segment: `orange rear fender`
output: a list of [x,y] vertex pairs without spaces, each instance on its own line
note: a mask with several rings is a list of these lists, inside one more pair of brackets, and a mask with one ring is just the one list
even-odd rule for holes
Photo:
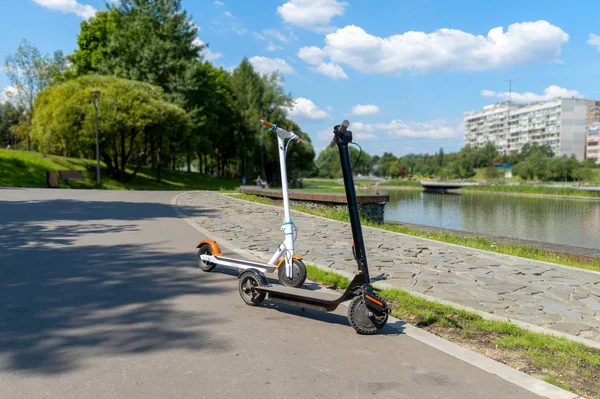
[[198,244],[196,248],[198,248],[204,244],[208,244],[211,248],[211,252],[213,256],[222,256],[222,254],[219,247],[215,241],[211,240],[203,240]]
[[[280,266],[281,268],[282,263],[283,265],[285,261],[285,257],[281,257],[283,258],[280,258],[277,265],[277,268],[278,270]],[[293,259],[302,260],[302,257],[297,255],[293,255],[292,257]]]

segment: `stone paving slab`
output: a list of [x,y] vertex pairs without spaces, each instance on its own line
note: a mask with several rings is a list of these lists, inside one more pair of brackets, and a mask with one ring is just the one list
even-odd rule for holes
[[[541,262],[500,254],[488,253],[467,248],[371,228],[363,228],[371,277],[399,287],[513,319],[571,334],[600,342],[600,273],[591,273],[574,268],[565,268]],[[233,198],[214,192],[194,192],[179,196],[178,205],[202,227],[233,243],[238,247],[251,251],[263,258],[268,259],[282,240],[281,224],[283,219],[283,210]],[[335,269],[353,273],[357,270],[350,249],[352,238],[349,223],[334,221],[294,212],[292,217],[299,230],[299,237],[296,243],[296,252],[307,261]]]

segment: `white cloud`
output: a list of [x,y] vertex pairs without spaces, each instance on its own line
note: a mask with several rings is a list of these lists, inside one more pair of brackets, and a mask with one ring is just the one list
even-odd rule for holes
[[323,61],[326,56],[325,52],[321,49],[312,45],[311,47],[304,47],[300,48],[297,54],[298,57],[308,63],[313,65],[317,65],[323,62]]
[[64,13],[74,13],[78,16],[82,18],[87,19],[94,16],[97,10],[92,6],[79,3],[77,0],[32,0],[39,5],[52,10],[60,11]]
[[13,86],[6,86],[0,93],[0,104],[3,103],[10,102],[14,102],[14,98],[18,95],[18,91],[17,87]]
[[264,49],[267,51],[275,51],[282,50],[283,48],[283,47],[273,44],[275,43],[269,42],[268,46]]
[[498,98],[504,101],[509,100],[509,94],[512,102],[521,103],[526,103],[551,100],[558,97],[563,98],[569,98],[573,97],[580,98],[583,96],[576,90],[571,90],[554,85],[551,85],[544,89],[544,94],[537,94],[530,92],[519,93],[517,92],[496,92],[488,90],[482,90],[481,95],[485,97],[493,97]]
[[277,12],[285,22],[304,28],[318,32],[322,32],[330,30],[329,22],[335,16],[340,16],[344,14],[344,10],[348,3],[333,0],[290,0],[277,8]]
[[462,134],[459,123],[454,123],[451,121],[443,119],[438,119],[427,122],[416,122],[404,121],[396,119],[388,123],[381,123],[367,124],[360,122],[356,122],[351,125],[352,132],[365,137],[371,137],[365,135],[373,135],[376,133],[384,133],[390,136],[396,137],[419,138],[438,138],[436,139],[457,137]]
[[[501,26],[491,29],[485,37],[454,29],[442,29],[429,33],[411,31],[384,38],[372,35],[361,28],[353,25],[347,26],[327,35],[323,52],[333,62],[350,66],[364,73],[395,74],[405,70],[425,72],[436,70],[465,70],[472,71],[508,67],[545,61],[550,62],[558,62],[561,52],[561,46],[569,40],[569,36],[560,28],[545,21],[514,23],[505,31]],[[316,50],[310,50],[316,55]]]
[[320,73],[330,77],[334,79],[348,79],[348,76],[340,66],[334,63],[321,63],[315,70]]
[[219,6],[224,6],[224,3],[223,2],[219,0],[215,0],[213,3],[214,5]]
[[352,109],[352,115],[373,115],[379,113],[380,111],[379,107],[375,105],[366,105],[356,104]]
[[274,29],[267,29],[262,31],[263,35],[269,36],[282,42],[287,42],[288,38],[284,35],[277,29],[272,28]]
[[233,18],[233,17],[232,13],[228,11],[224,11],[222,14],[227,17],[232,18]]
[[313,121],[326,120],[330,118],[329,114],[320,108],[310,100],[305,98],[300,97],[293,100],[291,107],[287,108],[288,117],[296,121],[304,121],[311,120]]
[[211,51],[211,49],[207,46],[206,46],[204,42],[198,38],[196,38],[193,42],[193,44],[199,47],[201,46],[205,46],[201,52],[200,53],[206,60],[211,61],[211,62],[220,58],[223,56],[223,53],[215,52]]
[[600,36],[590,33],[589,40],[586,42],[589,44],[595,47],[596,47],[597,50],[600,51]]
[[253,32],[253,35],[256,39],[261,40],[266,40],[266,37],[261,34],[257,32]]
[[293,68],[282,59],[278,58],[271,59],[271,58],[259,56],[254,56],[249,59],[249,61],[257,71],[263,74],[269,74],[274,72],[278,72],[284,74],[292,74],[295,72]]

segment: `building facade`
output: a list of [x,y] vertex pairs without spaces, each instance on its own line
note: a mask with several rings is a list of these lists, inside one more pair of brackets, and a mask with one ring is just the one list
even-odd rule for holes
[[589,101],[572,98],[558,98],[553,100],[521,105],[502,103],[486,106],[482,111],[464,113],[464,143],[473,146],[482,146],[489,141],[493,143],[501,153],[519,152],[525,143],[534,142],[541,144],[548,144],[556,155],[575,155],[578,160],[583,160],[586,155],[586,128],[589,110],[588,105]]
[[596,160],[596,164],[600,164],[600,123],[596,122],[588,125],[586,131],[587,129],[587,150],[586,157],[591,158]]

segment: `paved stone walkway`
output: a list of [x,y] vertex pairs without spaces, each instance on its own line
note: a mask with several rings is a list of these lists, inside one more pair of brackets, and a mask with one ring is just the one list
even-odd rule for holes
[[[499,254],[488,253],[371,228],[363,228],[371,277],[384,278],[393,285],[488,312],[600,342],[600,275],[576,269],[557,267],[545,263]],[[179,197],[178,205],[201,226],[241,248],[248,250],[263,258],[268,258],[282,239],[281,226],[284,210],[239,200],[214,192],[193,192]],[[296,245],[297,251],[306,261],[353,273],[357,270],[351,251],[351,231],[348,224],[294,212],[292,216],[300,232]]]

